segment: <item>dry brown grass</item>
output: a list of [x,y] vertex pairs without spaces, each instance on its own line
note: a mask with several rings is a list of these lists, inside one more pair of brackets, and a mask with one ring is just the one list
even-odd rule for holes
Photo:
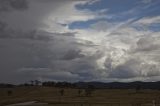
[[152,100],[156,100],[157,103],[159,103],[160,99],[160,91],[156,90],[142,90],[137,93],[136,93],[134,89],[127,90],[121,89],[103,89],[95,90],[92,95],[91,97],[86,97],[83,92],[82,96],[78,96],[78,89],[76,89],[66,88],[65,91],[64,96],[60,96],[59,90],[61,90],[59,88],[49,87],[15,87],[17,88],[12,88],[13,94],[10,96],[7,95],[7,91],[10,90],[5,88],[0,88],[0,106],[4,106],[2,105],[7,104],[22,102],[27,101],[36,101],[45,102],[51,104],[48,106],[89,106],[89,104],[92,106],[108,106],[112,104],[112,106],[130,106],[134,104],[136,106],[140,104],[151,104],[152,102]]

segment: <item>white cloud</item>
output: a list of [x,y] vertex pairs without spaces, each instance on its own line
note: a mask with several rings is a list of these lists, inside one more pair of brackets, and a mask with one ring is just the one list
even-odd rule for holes
[[160,23],[160,16],[157,16],[153,17],[145,17],[137,21],[135,24],[138,24],[147,25]]
[[91,5],[100,1],[101,0],[89,0],[88,3],[89,4]]

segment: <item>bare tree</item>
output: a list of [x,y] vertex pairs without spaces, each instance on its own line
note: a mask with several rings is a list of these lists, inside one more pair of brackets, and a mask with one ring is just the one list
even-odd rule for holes
[[78,91],[78,95],[81,96],[82,93],[82,89],[79,89]]

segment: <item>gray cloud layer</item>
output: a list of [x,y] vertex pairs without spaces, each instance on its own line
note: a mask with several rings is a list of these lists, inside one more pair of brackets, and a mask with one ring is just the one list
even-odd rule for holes
[[25,0],[0,0],[0,4],[1,2],[0,7],[0,12],[7,12],[15,10],[24,10],[28,8],[28,2]]
[[[80,3],[82,5],[90,2],[81,0],[77,1],[69,0],[69,1],[49,0],[45,1],[41,0],[36,0],[32,1],[26,0],[0,0],[0,82],[11,82],[18,83],[34,79],[45,80],[56,80],[79,81],[126,81],[141,80],[146,81],[159,80],[158,76],[160,75],[160,48],[160,37],[158,32],[139,30],[132,27],[136,25],[147,24],[144,17],[136,22],[132,20],[128,20],[122,23],[113,23],[100,21],[90,26],[90,28],[81,30],[77,29],[72,30],[68,28],[68,24],[77,21],[85,21],[104,17],[104,14],[97,17],[98,12],[93,12],[86,10],[81,11],[76,9],[75,6]],[[147,18],[151,23],[157,21],[158,17],[156,18]]]

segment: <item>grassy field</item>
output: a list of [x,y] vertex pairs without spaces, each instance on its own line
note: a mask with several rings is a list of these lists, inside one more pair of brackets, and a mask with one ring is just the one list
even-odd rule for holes
[[[50,104],[46,106],[155,106],[152,104],[153,100],[158,104],[160,103],[160,91],[156,90],[141,90],[138,92],[137,92],[133,89],[127,89],[129,90],[121,89],[98,89],[93,92],[91,96],[87,97],[85,96],[85,92],[83,91],[81,95],[82,96],[79,96],[78,91],[78,89],[65,88],[64,90],[64,94],[62,97],[60,94],[60,88],[48,87],[18,87],[14,88],[0,88],[0,106],[2,106],[8,104],[23,102],[30,101],[36,101]],[[8,89],[12,91],[12,93],[9,97],[7,93]],[[160,105],[155,105],[158,106]]]

